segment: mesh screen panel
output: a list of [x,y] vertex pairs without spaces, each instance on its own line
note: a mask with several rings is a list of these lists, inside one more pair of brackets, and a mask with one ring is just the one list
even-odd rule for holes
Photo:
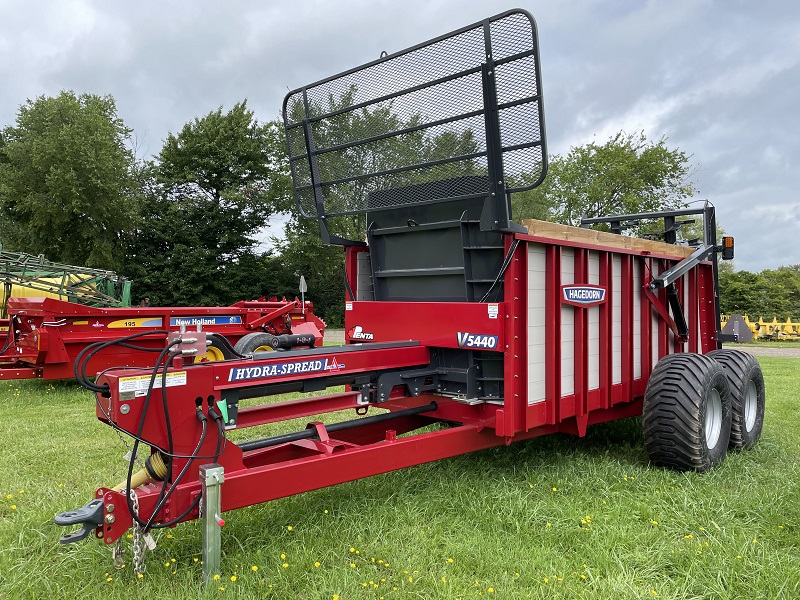
[[[305,216],[333,216],[408,204],[495,193],[504,199],[506,191],[534,188],[544,176],[546,164],[536,29],[532,18],[525,11],[512,11],[288,93],[283,106],[289,156],[298,204]],[[515,181],[536,182],[516,189]],[[426,185],[447,180],[448,185]],[[404,193],[390,192],[404,187]]]

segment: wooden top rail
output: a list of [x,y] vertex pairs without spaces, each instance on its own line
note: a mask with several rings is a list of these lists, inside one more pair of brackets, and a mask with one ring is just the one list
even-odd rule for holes
[[530,219],[522,220],[522,225],[527,228],[529,235],[548,238],[568,242],[591,244],[628,250],[641,251],[684,258],[692,254],[697,249],[693,247],[670,244],[659,241],[615,234],[607,232]]

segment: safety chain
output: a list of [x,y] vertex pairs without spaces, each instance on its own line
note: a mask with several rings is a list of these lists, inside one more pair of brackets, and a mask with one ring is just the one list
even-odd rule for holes
[[124,560],[124,556],[125,550],[124,550],[122,538],[119,538],[116,543],[112,550],[112,554],[113,566],[117,569],[122,569],[125,565]]
[[[144,563],[146,547],[144,528],[136,522],[134,522],[133,529],[133,555],[134,573],[138,576],[143,574],[146,567]],[[128,490],[128,494],[132,501],[133,515],[138,516],[139,510],[139,504],[137,495],[135,490]]]
[[[156,544],[151,535],[144,532],[144,527],[135,521],[132,528],[133,532],[133,541],[132,545],[133,553],[133,561],[134,571],[137,576],[142,576],[146,568],[145,559],[147,549],[153,550]],[[114,567],[121,570],[125,566],[124,559],[125,551],[122,538],[119,538],[112,550],[112,556]],[[138,517],[139,511],[139,504],[137,495],[134,489],[127,491],[132,503],[133,515]]]

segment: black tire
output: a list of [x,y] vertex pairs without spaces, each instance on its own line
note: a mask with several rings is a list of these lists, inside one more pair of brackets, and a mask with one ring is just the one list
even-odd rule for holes
[[644,396],[642,422],[645,448],[653,464],[683,471],[705,472],[721,463],[726,455],[731,429],[731,397],[728,380],[721,365],[707,356],[689,353],[677,353],[662,358],[655,367],[649,379]]
[[193,363],[214,362],[236,358],[236,353],[228,340],[223,335],[212,333],[208,335],[207,353],[194,357]]
[[244,335],[234,346],[234,350],[240,354],[251,354],[255,352],[270,351],[274,349],[276,345],[275,336],[264,332],[254,332]]
[[722,349],[713,351],[706,354],[722,365],[729,382],[731,394],[732,420],[729,448],[737,450],[752,448],[758,441],[762,432],[765,409],[765,390],[763,374],[760,365],[753,355],[737,350]]

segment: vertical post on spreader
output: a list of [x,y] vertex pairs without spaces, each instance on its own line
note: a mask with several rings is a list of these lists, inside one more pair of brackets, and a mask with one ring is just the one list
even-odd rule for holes
[[305,306],[304,295],[307,290],[307,284],[305,278],[301,274],[300,281],[299,290],[301,294],[302,314],[305,315]]
[[203,549],[202,553],[204,581],[207,585],[220,570],[221,554],[221,528],[224,523],[220,515],[221,511],[221,485],[224,481],[224,468],[216,463],[199,466],[199,476],[202,487],[202,496],[200,509],[203,531]]

